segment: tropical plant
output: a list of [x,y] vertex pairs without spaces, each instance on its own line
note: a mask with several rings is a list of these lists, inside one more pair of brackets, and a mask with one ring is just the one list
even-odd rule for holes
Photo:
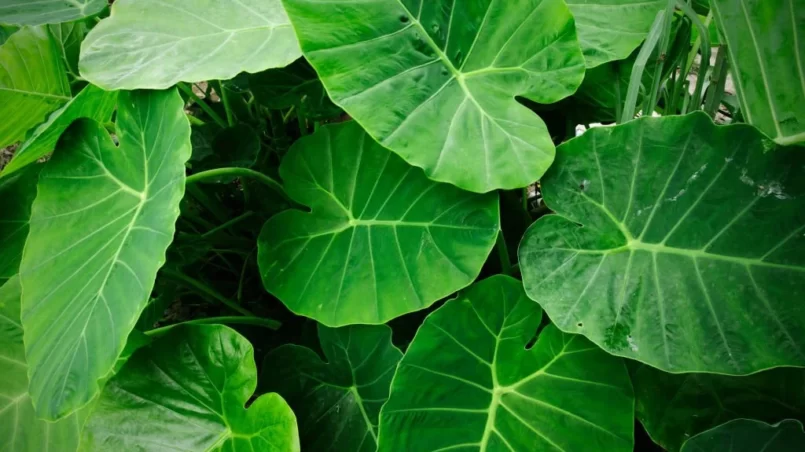
[[0,451],[509,451],[800,451],[805,445],[805,3],[795,0],[0,0]]

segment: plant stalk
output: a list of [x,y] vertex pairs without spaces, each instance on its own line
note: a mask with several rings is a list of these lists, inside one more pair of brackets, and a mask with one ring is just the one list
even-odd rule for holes
[[637,100],[644,70],[647,62],[658,42],[663,29],[666,10],[660,10],[657,13],[649,33],[636,58],[630,77],[630,81],[624,106],[623,113],[618,123],[624,123],[634,119]]
[[194,184],[209,179],[215,179],[221,177],[246,177],[255,179],[261,182],[279,194],[289,202],[293,202],[288,196],[281,184],[265,174],[247,168],[233,167],[224,167],[205,171],[188,176],[186,180],[186,184]]
[[704,110],[710,116],[714,119],[723,98],[728,70],[727,49],[727,45],[720,45],[718,51],[714,68],[711,77],[710,89],[708,89]]
[[159,336],[166,333],[175,327],[182,325],[226,324],[236,324],[260,326],[274,330],[280,329],[281,323],[275,320],[271,319],[255,317],[237,316],[222,316],[218,317],[212,317],[199,319],[195,319],[182,322],[153,329],[144,333],[149,336]]
[[[696,87],[690,101],[694,109],[701,109],[701,100],[703,88],[710,62],[711,51],[708,27],[704,25],[690,5],[683,0],[677,0],[677,5],[680,9],[691,21],[696,26],[699,31],[699,37],[701,40],[701,50],[700,66],[698,71]],[[692,53],[689,57],[688,63],[691,64],[696,53]]]
[[178,88],[186,94],[206,113],[222,128],[227,128],[227,123],[203,100],[196,95],[192,90],[193,89],[189,87],[184,83],[178,83]]
[[214,299],[220,302],[229,308],[241,314],[251,317],[257,317],[251,312],[235,303],[202,282],[186,275],[182,273],[169,268],[163,268],[160,273],[166,277],[194,289],[201,294]]
[[512,274],[512,268],[511,264],[507,245],[502,231],[499,231],[496,244],[496,248],[498,252],[499,257],[501,266],[501,271],[503,274],[511,276]]

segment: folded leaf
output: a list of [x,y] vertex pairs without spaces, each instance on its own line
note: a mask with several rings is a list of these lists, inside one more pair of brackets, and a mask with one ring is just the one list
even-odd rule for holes
[[292,311],[332,327],[361,323],[378,324],[423,308],[469,284],[477,277],[486,258],[494,245],[499,227],[497,194],[478,195],[429,180],[420,169],[408,165],[401,159],[375,142],[354,122],[322,127],[312,135],[298,140],[283,160],[280,171],[288,195],[296,201],[310,207],[312,212],[289,210],[276,215],[266,223],[258,241],[258,261],[265,287]]
[[540,103],[553,103],[575,92],[584,75],[584,62],[570,11],[562,0],[489,0],[478,2],[395,0],[366,1],[352,0],[283,0],[306,58],[318,73],[332,100],[363,126],[371,136],[411,164],[423,168],[429,178],[476,192],[487,192],[497,188],[524,187],[539,178],[553,161],[555,148],[543,120],[514,99],[519,95]]
[[249,341],[230,328],[220,325],[178,326],[150,346],[135,353],[118,374],[109,381],[85,427],[80,450],[90,451],[129,450],[150,451],[178,450],[193,451],[300,451],[295,415],[278,394],[261,395],[247,408],[243,408],[255,390],[257,379],[252,347]]
[[274,391],[283,396],[298,415],[302,445],[305,450],[334,450],[375,452],[377,445],[377,428],[380,409],[388,398],[390,383],[402,354],[391,342],[391,329],[386,326],[351,326],[333,330],[319,324],[318,333],[327,362],[323,362],[317,353],[307,348],[294,345],[284,345],[266,355],[260,385],[261,391]]
[[140,313],[148,301],[157,271],[165,261],[165,251],[172,240],[180,201],[184,193],[185,163],[190,155],[190,128],[183,110],[183,102],[175,91],[120,93],[117,130],[120,147],[116,147],[103,127],[93,121],[81,120],[68,130],[40,176],[37,196],[32,208],[29,239],[26,245],[20,270],[23,290],[22,321],[25,331],[26,356],[29,364],[30,392],[39,417],[51,420],[61,418],[90,401],[98,391],[97,380],[108,373],[119,356]]
[[0,268],[0,285],[13,276],[18,274],[24,246],[28,235],[31,206],[36,196],[36,187],[39,175],[43,165],[33,165],[30,167],[12,176],[0,178],[0,211],[2,215],[0,219]]
[[245,1],[239,0],[117,0],[112,7],[110,17],[102,21],[89,33],[82,45],[79,65],[82,76],[91,82],[106,89],[163,89],[180,82],[196,82],[214,79],[224,80],[233,78],[240,72],[257,72],[270,68],[287,66],[300,56],[299,46],[280,0]]
[[540,326],[542,312],[538,305],[527,298],[519,281],[506,276],[498,275],[477,283],[427,317],[408,349],[395,374],[389,399],[381,411],[379,451],[470,450],[491,451],[572,450],[632,451],[633,446],[633,394],[623,361],[602,351],[581,336],[564,334],[551,324],[541,331],[533,347],[527,347]]
[[712,452],[723,451],[726,444],[730,445],[729,451],[740,452],[772,451],[779,452],[800,452],[805,446],[805,432],[801,423],[795,420],[788,420],[772,425],[749,419],[742,419],[729,422],[689,439],[682,448],[682,452]]
[[741,111],[745,120],[754,125],[778,143],[783,145],[805,142],[805,103],[801,102],[805,95],[805,8],[798,0],[711,0],[714,16],[729,51],[730,66],[741,103]]
[[18,25],[31,25],[54,24],[72,21],[100,13],[107,5],[107,0],[0,0],[0,23]]
[[583,334],[610,353],[635,359],[669,372],[709,372],[739,375],[779,366],[805,364],[805,308],[791,300],[805,299],[805,153],[796,148],[776,148],[753,127],[745,125],[718,127],[702,112],[682,117],[645,118],[612,128],[595,128],[560,147],[555,168],[541,181],[545,203],[558,214],[542,217],[527,232],[518,251],[524,283],[528,295],[541,304],[556,325],[565,332]]
[[58,108],[70,99],[70,88],[59,52],[46,26],[24,28],[12,34],[8,40],[0,46],[0,131],[0,149],[23,139],[27,130],[45,120],[48,113]]

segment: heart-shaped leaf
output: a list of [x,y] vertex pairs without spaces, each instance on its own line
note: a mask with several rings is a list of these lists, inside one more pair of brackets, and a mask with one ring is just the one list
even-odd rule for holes
[[0,46],[0,119],[0,149],[23,139],[27,130],[45,120],[48,113],[58,108],[70,99],[70,88],[60,56],[46,26],[24,28],[12,34],[8,40]]
[[117,100],[117,92],[106,92],[92,85],[88,85],[79,94],[58,110],[52,113],[46,121],[35,128],[31,134],[15,153],[13,159],[2,171],[3,177],[33,162],[54,150],[60,136],[74,121],[80,118],[90,118],[102,123],[109,120],[115,108]]
[[631,451],[633,447],[633,396],[628,374],[622,360],[603,352],[581,336],[564,334],[551,324],[541,331],[534,346],[527,348],[541,322],[542,312],[538,305],[527,298],[519,281],[506,276],[498,275],[477,283],[427,317],[404,356],[393,379],[389,400],[382,409],[379,442],[381,451],[460,450],[586,450]]
[[391,343],[391,329],[386,326],[368,326],[362,325],[333,329],[319,325],[318,334],[327,362],[323,362],[317,353],[307,348],[294,345],[282,346],[268,354],[265,359],[260,387],[262,391],[275,391],[284,397],[299,416],[300,435],[304,450],[341,450],[373,452],[377,449],[377,428],[380,409],[387,399],[392,376],[403,354]]
[[300,57],[299,46],[280,0],[263,0],[258,2],[241,0],[218,0],[213,3],[205,0],[118,0],[113,4],[110,17],[102,21],[88,34],[82,45],[80,60],[80,72],[87,80],[106,89],[167,88],[181,81],[196,82],[212,79],[227,80],[244,71],[252,73],[275,67],[283,67]]
[[108,4],[108,0],[0,0],[0,23],[15,25],[30,25],[57,24],[63,22],[69,22],[100,13]]
[[36,187],[39,175],[43,165],[34,165],[12,176],[0,178],[0,211],[2,215],[0,219],[0,278],[0,285],[19,272],[19,267],[26,239],[28,235],[31,206],[36,196]]
[[679,450],[685,440],[729,420],[746,417],[773,423],[789,418],[805,420],[805,368],[778,368],[743,377],[738,377],[710,374],[669,374],[642,364],[633,373],[632,378],[636,400],[636,415],[653,441],[670,451]]
[[801,422],[794,420],[786,420],[774,425],[771,425],[751,419],[741,419],[728,422],[720,426],[691,438],[682,446],[682,452],[721,452],[728,443],[730,452],[750,452],[763,451],[786,452],[800,452],[805,446],[805,431]]
[[40,175],[37,196],[32,208],[29,239],[26,244],[20,271],[23,292],[22,311],[31,395],[38,415],[46,419],[58,419],[90,401],[98,391],[97,380],[108,373],[119,356],[140,313],[148,301],[157,271],[164,262],[166,249],[172,240],[180,201],[184,193],[185,163],[190,155],[190,128],[183,110],[183,102],[175,91],[120,93],[116,131],[121,147],[116,147],[103,127],[91,120],[80,120],[67,131],[54,155]]
[[494,244],[499,227],[497,194],[478,195],[429,180],[420,169],[412,167],[373,140],[354,122],[322,127],[313,134],[297,141],[283,160],[280,170],[287,194],[294,200],[311,208],[311,213],[291,210],[280,213],[266,223],[258,242],[258,260],[265,287],[295,313],[307,316],[332,327],[361,323],[378,324],[407,313],[419,310],[469,284],[475,279]]
[[135,353],[118,374],[109,381],[85,427],[81,444],[84,451],[126,450],[153,451],[173,450],[204,451],[218,450],[260,452],[278,451],[299,452],[299,441],[295,416],[283,399],[277,394],[261,395],[246,410],[245,405],[255,390],[257,378],[252,346],[249,341],[230,328],[220,325],[191,325],[175,327],[150,346]]
[[754,125],[777,142],[784,145],[805,142],[805,104],[801,101],[805,93],[805,6],[794,0],[711,0],[713,13],[728,50],[730,58],[730,71],[733,75],[741,104],[741,111],[747,122]]
[[742,125],[718,127],[703,112],[681,117],[645,118],[612,128],[595,128],[561,146],[556,165],[541,182],[546,204],[558,214],[542,217],[527,232],[518,251],[526,293],[541,304],[557,326],[566,332],[583,334],[610,353],[639,360],[666,371],[744,374],[783,365],[805,365],[805,309],[790,300],[805,299],[805,155],[800,148],[776,148],[753,127]]
[[304,54],[318,73],[332,100],[363,126],[371,136],[411,164],[423,168],[430,179],[448,182],[470,191],[485,192],[498,188],[523,187],[539,178],[552,163],[555,149],[544,122],[514,98],[519,95],[540,103],[551,103],[573,94],[584,76],[584,59],[579,46],[572,17],[563,0],[488,0],[481,2],[386,0],[370,2],[355,0],[283,0]]

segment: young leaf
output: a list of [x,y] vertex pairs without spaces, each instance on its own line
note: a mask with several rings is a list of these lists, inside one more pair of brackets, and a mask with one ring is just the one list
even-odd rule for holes
[[204,0],[118,0],[113,4],[110,17],[102,21],[89,33],[82,45],[79,67],[82,75],[91,82],[106,89],[163,89],[180,82],[197,82],[212,79],[228,80],[243,71],[252,73],[289,64],[300,56],[299,46],[280,0],[263,0],[258,2],[237,0],[219,0],[212,3]]
[[249,76],[249,85],[257,101],[261,104],[271,109],[285,109],[293,106],[301,110],[306,117],[314,120],[330,118],[342,115],[342,110],[333,104],[314,70],[304,58],[301,58],[285,68],[273,69]]
[[794,148],[768,149],[773,144],[748,125],[718,127],[702,112],[682,117],[644,118],[613,128],[595,128],[561,146],[556,165],[541,182],[545,203],[558,214],[542,217],[527,232],[518,251],[526,293],[541,304],[558,327],[567,332],[583,334],[610,353],[635,359],[670,372],[709,372],[740,375],[778,366],[805,364],[805,311],[791,301],[805,298],[805,154]]
[[43,165],[34,165],[12,176],[0,178],[0,211],[2,215],[0,219],[0,268],[0,285],[19,272],[19,267],[26,239],[28,235],[31,206],[36,195],[36,187],[39,175]]
[[46,27],[25,27],[14,33],[0,48],[0,126],[0,149],[23,139],[27,130],[45,120],[46,115],[70,100],[70,88],[60,55]]
[[265,287],[292,311],[333,327],[360,323],[379,324],[404,314],[422,309],[472,282],[477,277],[486,258],[494,245],[499,227],[497,194],[478,195],[429,180],[420,169],[407,165],[404,161],[375,142],[354,122],[322,126],[318,131],[297,141],[283,160],[280,171],[288,195],[296,201],[310,207],[312,212],[289,210],[276,215],[266,223],[258,241],[258,260]]
[[805,142],[805,103],[801,102],[805,94],[805,23],[805,8],[797,0],[711,0],[714,16],[729,50],[730,66],[741,102],[741,110],[746,121],[754,125],[778,143],[784,145]]
[[31,25],[54,24],[73,21],[100,13],[107,5],[107,0],[0,0],[0,23],[15,25]]
[[323,362],[317,353],[307,348],[294,345],[284,345],[270,353],[265,357],[260,387],[262,391],[275,391],[284,397],[299,416],[300,434],[304,450],[334,450],[374,452],[377,447],[377,430],[380,408],[387,400],[392,376],[403,354],[391,343],[391,329],[386,326],[351,326],[333,330],[319,324],[318,333],[327,363]]
[[585,65],[570,12],[562,0],[487,1],[483,2],[384,0],[369,3],[355,0],[285,0],[284,4],[293,23],[305,56],[317,71],[332,100],[361,124],[378,142],[420,168],[433,180],[448,182],[470,191],[485,192],[498,188],[521,188],[539,178],[553,161],[555,148],[543,120],[514,99],[518,95],[540,103],[553,103],[573,93],[582,81]]
[[633,373],[632,379],[636,400],[636,415],[653,441],[669,451],[679,450],[685,440],[726,421],[746,417],[773,423],[788,418],[805,420],[805,369],[793,368],[778,368],[743,377],[737,377],[709,374],[669,374],[641,364]]
[[256,387],[257,379],[252,346],[246,339],[230,328],[220,325],[188,325],[175,327],[152,345],[135,353],[118,374],[109,381],[85,427],[81,443],[82,450],[92,451],[125,450],[155,451],[170,450],[205,451],[217,450],[236,451],[299,451],[299,440],[295,416],[283,399],[277,394],[262,395],[245,408]]
[[39,417],[51,420],[61,418],[90,401],[98,391],[97,380],[109,372],[124,347],[127,337],[149,297],[157,271],[164,262],[166,250],[172,239],[180,201],[184,192],[185,164],[190,154],[190,128],[183,110],[183,102],[175,90],[160,92],[121,93],[119,97],[117,135],[121,147],[116,147],[105,130],[94,121],[82,120],[72,126],[61,139],[59,147],[40,175],[37,197],[33,204],[29,235],[20,270],[23,289],[22,316],[30,381],[30,392]]
[[621,360],[602,351],[581,336],[564,334],[551,324],[542,331],[533,347],[525,348],[537,331],[542,315],[539,306],[527,298],[519,281],[506,276],[497,275],[473,285],[464,293],[428,316],[409,347],[394,376],[389,399],[381,411],[379,451],[420,450],[586,450],[631,451],[633,447],[633,395],[626,368]]
[[656,14],[667,5],[667,0],[565,0],[574,17],[580,43],[584,54],[587,68],[592,68],[608,62],[626,58],[638,47],[648,34]]
[[15,153],[13,159],[0,173],[4,176],[14,172],[53,151],[62,133],[76,120],[80,118],[89,118],[101,122],[105,122],[109,120],[115,108],[117,100],[117,92],[106,92],[92,85],[88,85],[75,97],[62,107],[51,114],[45,122],[36,127]]
[[20,321],[20,289],[19,278],[15,276],[0,287],[0,365],[3,369],[0,373],[0,450],[12,452],[39,452],[48,450],[73,452],[77,448],[81,429],[89,409],[83,409],[55,423],[46,422],[37,418],[34,408],[27,393],[28,389],[27,367],[24,354],[23,331]]
[[739,419],[727,423],[691,438],[683,445],[682,452],[712,452],[723,451],[726,444],[730,444],[729,451],[734,452],[750,452],[763,451],[788,452],[800,452],[805,446],[805,431],[801,422],[794,420],[786,420],[774,425],[771,425],[751,419]]

